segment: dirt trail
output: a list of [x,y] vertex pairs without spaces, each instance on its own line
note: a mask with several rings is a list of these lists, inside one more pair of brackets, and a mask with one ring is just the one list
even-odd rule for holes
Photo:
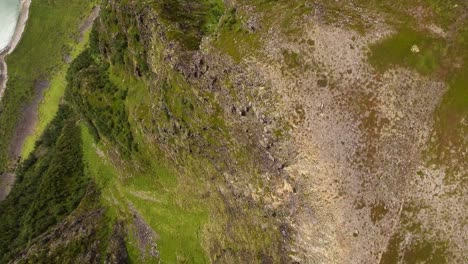
[[35,82],[35,96],[31,103],[24,107],[22,117],[16,129],[15,135],[14,135],[10,150],[10,157],[15,158],[20,158],[23,145],[27,137],[33,133],[38,120],[38,115],[37,110],[39,105],[42,100],[45,89],[49,87],[49,82],[45,80]]
[[0,189],[0,201],[4,200],[10,191],[14,183],[15,177],[16,176],[12,173],[6,173],[2,175],[1,174]]
[[97,7],[94,7],[90,15],[87,19],[83,21],[79,28],[80,35],[78,39],[79,42],[83,41],[84,34],[90,29],[93,24],[93,23],[98,16],[99,16],[100,10],[100,6],[95,6]]
[[[10,153],[9,153],[11,160],[17,160],[21,155],[22,148],[25,140],[33,132],[36,125],[38,119],[37,112],[38,107],[43,97],[43,93],[49,85],[48,81],[37,81],[35,86],[36,95],[30,104],[29,104],[24,107],[21,119],[16,129],[10,148]],[[15,180],[15,173],[5,173],[0,176],[0,201],[4,200],[10,192]]]

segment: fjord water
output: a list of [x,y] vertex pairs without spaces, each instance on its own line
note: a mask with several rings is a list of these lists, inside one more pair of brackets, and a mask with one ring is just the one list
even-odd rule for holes
[[14,33],[19,13],[20,0],[0,0],[0,51],[7,47]]

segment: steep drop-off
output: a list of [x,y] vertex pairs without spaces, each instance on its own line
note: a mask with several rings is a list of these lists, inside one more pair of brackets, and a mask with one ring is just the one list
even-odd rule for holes
[[467,84],[468,56],[467,8],[465,1],[364,1],[248,0],[126,1],[104,0],[85,48],[67,68],[65,93],[58,114],[35,144],[35,151],[16,168],[6,171],[17,175],[16,184],[8,198],[0,204],[0,213],[9,217],[0,226],[0,250],[6,253],[0,261],[18,263],[294,263],[461,263],[468,259],[466,215],[468,104]]

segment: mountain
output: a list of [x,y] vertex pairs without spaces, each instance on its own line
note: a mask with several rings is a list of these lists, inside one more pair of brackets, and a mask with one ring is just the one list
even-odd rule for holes
[[467,224],[468,40],[467,1],[293,0],[129,0],[123,1],[33,0],[24,36],[15,51],[7,57],[9,80],[0,108],[0,173],[16,180],[9,194],[0,204],[0,263],[439,263],[463,263],[468,259]]

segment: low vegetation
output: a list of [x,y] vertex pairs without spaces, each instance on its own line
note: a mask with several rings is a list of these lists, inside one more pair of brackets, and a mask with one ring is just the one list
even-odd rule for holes
[[420,73],[426,75],[433,73],[440,68],[443,57],[446,56],[447,48],[447,43],[443,39],[432,36],[426,32],[420,32],[406,28],[371,47],[371,53],[369,59],[370,63],[379,70],[385,70],[395,66],[402,66],[416,69]]
[[127,113],[124,102],[127,94],[127,90],[118,88],[115,84],[110,81],[108,71],[110,65],[106,62],[99,62],[100,59],[97,54],[91,54],[91,50],[89,49],[82,52],[72,64],[67,74],[67,80],[69,84],[68,93],[75,106],[81,110],[87,120],[96,127],[99,133],[116,143],[124,153],[128,153],[137,148],[133,141],[133,138],[128,121]]
[[84,176],[83,167],[80,130],[76,123],[72,110],[66,106],[62,106],[57,115],[36,145],[35,150],[18,170],[15,186],[5,201],[0,204],[0,211],[2,218],[0,225],[0,251],[3,252],[0,262],[5,262],[16,253],[24,249],[31,240],[43,233],[49,228],[58,223],[76,208],[84,194],[90,179]]

